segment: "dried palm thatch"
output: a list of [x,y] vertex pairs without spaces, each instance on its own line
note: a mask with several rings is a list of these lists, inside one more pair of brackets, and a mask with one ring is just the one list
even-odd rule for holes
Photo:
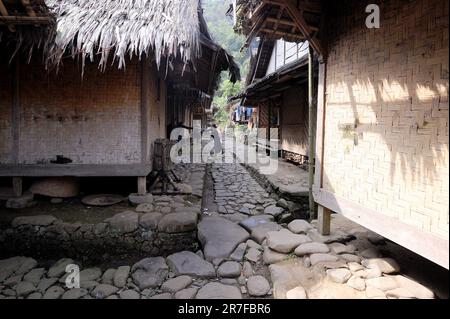
[[[112,56],[112,62],[118,62],[118,67],[123,69],[127,56],[139,56],[153,54],[159,67],[163,57],[168,57],[183,61],[184,63],[193,62],[201,55],[199,16],[199,0],[100,0],[45,0],[47,15],[53,17],[53,21],[45,27],[30,27],[18,29],[14,35],[17,46],[28,51],[31,55],[32,51],[37,48],[43,50],[46,65],[58,65],[65,54],[69,52],[73,57],[77,56],[81,57],[83,67],[86,59],[93,60],[100,55],[99,66],[103,70]],[[4,33],[8,31],[0,28],[0,42]]]

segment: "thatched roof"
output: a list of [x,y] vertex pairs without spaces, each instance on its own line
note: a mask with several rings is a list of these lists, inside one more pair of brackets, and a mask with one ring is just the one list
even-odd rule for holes
[[[99,58],[99,65],[103,70],[109,62],[117,62],[119,68],[125,67],[126,58],[133,56],[154,55],[158,67],[164,58],[194,64],[201,55],[201,43],[202,31],[200,25],[201,8],[198,0],[41,0],[31,0],[32,3],[43,2],[45,8],[39,11],[38,16],[50,17],[49,23],[38,27],[32,24],[24,26],[18,24],[16,32],[11,32],[0,24],[0,41],[13,37],[17,46],[31,53],[36,49],[42,50],[47,65],[58,65],[64,54],[70,53],[74,57],[81,57],[83,64],[86,59],[93,61]],[[231,59],[230,65],[233,69],[232,57],[225,52],[227,59]]]

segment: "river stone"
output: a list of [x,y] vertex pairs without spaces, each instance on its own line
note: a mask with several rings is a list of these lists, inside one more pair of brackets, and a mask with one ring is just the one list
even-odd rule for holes
[[263,296],[267,295],[270,289],[270,285],[266,278],[260,275],[255,275],[257,276],[252,276],[248,278],[247,283],[247,290],[250,296],[262,297]]
[[161,285],[169,273],[169,269],[163,257],[149,257],[151,258],[146,258],[133,265],[132,269],[131,269],[133,273],[132,277],[134,281],[139,287],[142,290],[149,288],[154,288]]
[[45,272],[45,269],[43,268],[36,268],[34,269],[33,269],[24,276],[23,279],[24,281],[28,281],[36,285],[38,284],[40,280],[43,276]]
[[16,276],[12,276],[5,280],[3,284],[8,287],[12,287],[16,285],[20,282],[22,281],[23,275],[14,275]]
[[376,245],[385,245],[386,243],[385,238],[375,233],[370,232],[367,236],[368,241],[373,244]]
[[128,196],[128,199],[131,204],[135,206],[137,206],[140,204],[152,204],[153,202],[153,195],[149,193],[145,194],[139,194],[133,193]]
[[26,257],[16,256],[17,257],[13,257],[6,259],[0,260],[0,282],[2,282],[9,277],[15,273],[16,269],[18,269],[23,262],[25,261]]
[[376,268],[380,269],[382,273],[387,274],[397,273],[400,271],[400,267],[396,261],[394,259],[390,258],[374,258],[372,259],[367,259],[362,261],[362,265],[367,268]]
[[175,293],[174,298],[177,299],[194,299],[196,294],[197,294],[198,288],[194,287],[193,288],[189,288],[183,289]]
[[239,244],[230,256],[230,259],[237,261],[242,261],[244,257],[246,251],[247,245],[246,243],[243,243]]
[[268,247],[265,247],[264,250],[263,256],[263,260],[266,265],[268,265],[279,262],[285,260],[288,255],[286,254],[279,253],[275,251],[274,251]]
[[154,212],[154,208],[153,204],[147,203],[142,203],[144,204],[140,204],[135,208],[136,212],[141,213],[150,213]]
[[80,270],[79,276],[80,274],[80,281],[94,281],[100,278],[102,274],[102,272],[99,268],[95,267],[91,268],[88,268],[81,271]]
[[362,270],[364,270],[364,265],[363,267],[360,263],[354,262],[350,262],[347,264],[350,271],[355,272]]
[[371,247],[361,252],[360,255],[364,258],[376,258],[380,257],[380,252],[375,248]]
[[240,226],[226,219],[219,217],[205,217],[198,225],[198,237],[203,247],[203,251],[206,259],[210,261],[222,258],[228,258],[230,255],[239,244],[245,241],[249,238],[248,232]]
[[141,297],[139,293],[133,290],[126,290],[119,293],[120,299],[140,299]]
[[87,291],[91,291],[94,288],[100,284],[96,281],[81,281],[80,284],[80,288],[83,288],[89,290]]
[[378,298],[386,299],[386,294],[381,290],[373,287],[367,286],[365,292],[367,298],[374,299],[380,299]]
[[196,295],[196,299],[243,299],[241,294],[240,289],[234,286],[226,285],[216,282],[210,282],[201,288]]
[[257,215],[259,216],[254,216],[241,221],[241,222],[238,223],[249,232],[251,232],[254,228],[258,226],[266,223],[271,222],[274,220],[273,216],[269,215]]
[[36,292],[29,294],[26,299],[42,299],[42,294],[39,292]]
[[35,291],[36,291],[36,289],[35,285],[30,282],[24,281],[20,282],[14,287],[18,296],[26,296],[31,293]]
[[219,266],[218,271],[218,276],[226,278],[231,278],[238,277],[241,273],[241,266],[239,263],[232,261],[226,261]]
[[91,293],[92,296],[97,299],[104,299],[109,296],[115,294],[119,289],[116,287],[111,285],[105,284],[100,284],[95,287],[95,288]]
[[6,208],[11,209],[21,209],[33,206],[33,201],[34,195],[30,192],[25,192],[22,196],[18,197],[13,197],[8,199],[5,205]]
[[369,287],[375,288],[384,291],[392,290],[399,287],[395,279],[391,277],[380,277],[376,278],[367,279],[365,284]]
[[32,258],[25,258],[20,265],[15,271],[15,274],[24,274],[28,272],[32,269],[38,265],[36,264],[38,264],[36,260]]
[[361,258],[359,256],[352,254],[341,254],[340,257],[346,261],[348,262],[352,262],[359,263],[361,262]]
[[206,278],[210,278],[215,277],[215,270],[212,264],[205,260],[201,258],[196,254],[188,251],[178,252],[167,257],[167,262],[171,269],[178,275],[191,275],[197,277]]
[[304,243],[310,242],[312,240],[306,235],[298,235],[293,233],[286,229],[283,229],[278,231],[272,231],[267,233],[267,241],[268,245],[271,249],[281,253],[288,253],[292,252],[295,248]]
[[313,254],[310,256],[311,264],[313,266],[319,263],[330,262],[336,262],[338,259],[338,257],[334,256],[334,255],[318,253],[319,254]]
[[330,246],[332,252],[336,254],[345,254],[343,253],[349,254],[353,254],[356,250],[355,246],[351,245],[347,245],[340,243],[331,243]]
[[328,253],[329,249],[327,245],[322,243],[313,242],[311,243],[305,243],[300,245],[296,248],[294,252],[297,256],[301,256],[308,255],[316,253]]
[[187,287],[192,283],[192,279],[190,276],[184,275],[183,276],[179,276],[168,280],[168,281],[164,282],[160,289],[164,292],[166,292],[175,293]]
[[139,225],[147,229],[157,230],[159,222],[161,219],[163,215],[161,213],[151,212],[152,213],[147,213],[141,216],[139,221]]
[[348,279],[347,284],[348,286],[360,291],[364,291],[366,288],[365,280],[359,277],[356,276],[352,276]]
[[266,222],[268,223],[261,224],[253,228],[251,234],[252,239],[254,239],[257,243],[261,244],[264,240],[266,237],[268,232],[273,231],[277,231],[283,228],[278,224],[274,222]]
[[130,273],[130,266],[120,266],[122,267],[118,267],[118,268],[114,275],[113,280],[114,286],[121,288],[125,286],[127,282],[127,279]]
[[276,217],[280,215],[284,212],[284,209],[275,205],[269,205],[271,206],[267,206],[264,210],[264,214],[270,215]]
[[43,297],[43,299],[58,299],[63,295],[65,291],[62,287],[57,286],[53,286],[49,288],[48,288]]
[[396,275],[398,276],[394,276],[395,281],[396,281],[398,286],[401,288],[407,289],[410,293],[414,294],[415,298],[422,299],[433,299],[434,297],[434,292],[426,287],[410,279],[400,275]]
[[169,293],[160,293],[162,294],[157,294],[149,298],[152,299],[172,299],[172,295]]
[[84,296],[88,294],[88,292],[86,289],[82,288],[75,288],[67,291],[63,294],[61,298],[64,299],[79,299]]
[[74,261],[72,259],[68,258],[63,258],[59,260],[49,269],[47,276],[50,277],[59,277],[66,273],[66,267],[71,264],[74,264]]
[[192,231],[196,229],[198,217],[198,214],[191,212],[185,212],[181,213],[173,213],[164,215],[160,221],[159,220],[158,230],[162,232],[171,233],[179,233]]
[[411,299],[416,298],[414,294],[415,293],[413,293],[407,289],[403,288],[397,288],[392,290],[386,291],[386,296],[388,297],[400,299]]
[[54,216],[48,215],[38,215],[34,216],[20,216],[13,219],[12,224],[11,222],[12,227],[17,227],[22,225],[43,226],[48,226],[52,224],[57,220]]
[[101,281],[104,284],[108,284],[113,285],[114,275],[117,269],[111,268],[109,269],[108,269],[103,273]]
[[307,299],[307,294],[305,289],[301,286],[298,286],[286,292],[286,299]]
[[261,257],[261,251],[255,248],[250,248],[247,252],[245,256],[245,259],[252,262],[256,263],[259,262],[259,261]]
[[37,194],[50,197],[66,198],[71,197],[76,197],[79,192],[79,179],[71,177],[52,177],[39,180],[35,182],[31,185],[30,190],[33,194]]
[[337,283],[342,284],[346,283],[350,278],[352,276],[351,272],[347,269],[343,268],[340,268],[336,269],[329,269],[326,271],[328,278],[330,278],[333,282]]
[[41,280],[40,281],[37,286],[37,290],[41,291],[42,292],[46,291],[48,288],[52,286],[57,282],[58,278],[45,278]]
[[299,219],[293,221],[288,224],[288,229],[292,232],[296,234],[307,233],[311,228],[312,230],[313,226],[305,220]]

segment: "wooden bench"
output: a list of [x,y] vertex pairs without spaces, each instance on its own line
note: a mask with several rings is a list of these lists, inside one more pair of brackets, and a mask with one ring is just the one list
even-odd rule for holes
[[108,177],[114,176],[121,177],[137,177],[137,188],[139,194],[146,194],[146,178],[150,173],[152,169],[150,164],[114,164],[110,165],[106,164],[0,164],[0,177],[13,177],[13,188],[15,196],[21,196],[22,192],[22,178],[25,177]]

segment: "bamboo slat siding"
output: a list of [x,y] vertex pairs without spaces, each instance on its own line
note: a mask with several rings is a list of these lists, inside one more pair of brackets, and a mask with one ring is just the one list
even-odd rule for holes
[[328,22],[330,26],[329,41],[329,56],[327,65],[323,187],[328,191],[382,214],[388,215],[422,230],[449,239],[449,204],[448,89],[449,85],[448,60],[448,1],[434,0],[401,1],[393,0],[381,6],[381,29],[365,29],[365,1],[347,1],[348,6],[336,6],[335,15]]

